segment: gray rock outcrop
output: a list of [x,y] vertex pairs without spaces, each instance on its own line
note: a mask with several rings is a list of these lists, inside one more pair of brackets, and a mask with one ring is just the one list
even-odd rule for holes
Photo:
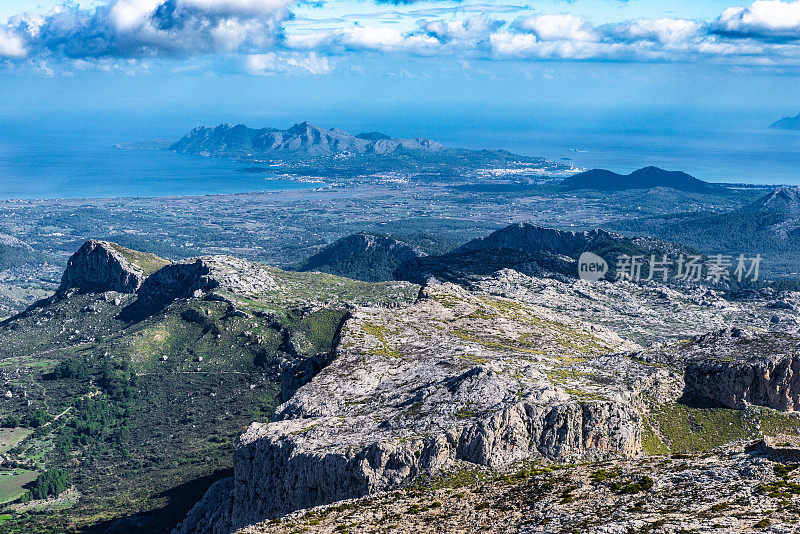
[[[624,383],[614,369],[564,374],[565,367],[581,364],[585,358],[635,347],[605,329],[583,325],[535,307],[519,306],[503,299],[477,296],[453,286],[430,286],[416,304],[402,309],[368,308],[357,310],[345,324],[335,358],[289,400],[277,408],[272,423],[253,423],[241,437],[234,456],[235,474],[226,497],[213,494],[197,505],[178,532],[228,532],[264,519],[281,516],[294,510],[364,495],[404,485],[424,474],[470,465],[498,468],[526,459],[574,460],[637,456],[641,449],[641,419],[636,403],[638,382]],[[660,371],[627,359],[624,364],[646,374]]]
[[738,329],[727,329],[717,333],[700,337],[681,355],[685,362],[685,396],[689,399],[705,400],[729,408],[740,409],[750,405],[764,406],[782,411],[800,411],[800,337],[786,334],[782,335],[744,332]]
[[107,291],[114,291],[122,293],[134,293],[141,287],[147,275],[145,267],[135,260],[140,257],[144,257],[156,263],[167,264],[168,262],[152,255],[139,253],[109,242],[104,241],[90,240],[85,243],[69,260],[61,282],[59,294],[72,289],[84,292],[100,293]]
[[[503,469],[520,461],[577,461],[638,457],[653,407],[700,399],[736,409],[752,403],[784,410],[797,410],[797,335],[780,329],[794,313],[792,309],[768,309],[764,300],[733,302],[712,291],[700,288],[680,290],[662,286],[536,278],[504,269],[492,276],[474,277],[469,289],[453,284],[428,284],[414,303],[397,307],[355,306],[341,328],[337,346],[315,375],[275,410],[271,421],[252,423],[241,437],[234,454],[234,477],[213,487],[176,531],[180,533],[228,533],[263,520],[280,517],[292,511],[401,487],[421,477],[467,468]],[[760,334],[740,328],[718,329],[726,324],[769,326],[774,313],[786,318]],[[713,330],[717,331],[686,339],[685,334]]]

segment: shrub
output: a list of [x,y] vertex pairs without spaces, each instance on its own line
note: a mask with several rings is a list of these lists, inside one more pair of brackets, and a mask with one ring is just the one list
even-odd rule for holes
[[30,495],[31,499],[43,499],[57,496],[67,488],[69,484],[69,479],[66,473],[59,469],[52,469],[44,472],[31,484]]
[[66,379],[77,378],[86,378],[89,374],[89,368],[85,361],[82,361],[76,358],[69,358],[69,359],[62,361],[57,368],[55,372],[56,378]]

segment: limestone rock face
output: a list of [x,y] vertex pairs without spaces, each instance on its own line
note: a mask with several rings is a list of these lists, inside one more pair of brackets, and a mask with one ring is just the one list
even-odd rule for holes
[[685,395],[689,398],[705,399],[729,408],[743,408],[749,405],[764,406],[783,411],[800,411],[800,337],[792,335],[777,335],[749,334],[738,329],[727,329],[715,334],[697,338],[691,350],[683,356],[685,360]]
[[68,261],[67,267],[63,275],[59,292],[64,292],[70,289],[76,289],[83,292],[101,293],[107,291],[114,291],[122,293],[134,293],[140,288],[146,277],[144,270],[138,265],[125,256],[126,249],[110,242],[91,240],[85,243]]
[[[311,377],[277,408],[269,422],[254,422],[241,437],[234,455],[234,477],[215,487],[178,528],[179,533],[226,533],[298,510],[402,487],[420,477],[463,468],[502,469],[524,460],[571,462],[639,457],[651,407],[692,401],[692,397],[735,408],[754,403],[786,410],[797,410],[798,335],[792,331],[793,309],[771,309],[763,298],[734,301],[705,288],[677,289],[654,284],[644,285],[531,277],[513,270],[500,270],[488,276],[474,276],[468,290],[463,285],[430,283],[420,290],[416,301],[391,308],[373,305],[354,305],[340,329],[334,352],[307,374]],[[764,329],[760,334],[747,331],[744,324]],[[721,330],[727,323],[738,327]]]
[[[428,286],[417,303],[405,308],[359,308],[344,325],[334,359],[275,412],[273,423],[253,423],[241,437],[234,457],[235,475],[228,496],[199,503],[179,532],[226,532],[298,509],[370,494],[407,484],[422,475],[469,464],[498,468],[526,459],[576,460],[636,456],[641,450],[641,417],[635,403],[640,382],[621,380],[619,370],[606,365],[586,369],[594,357],[637,347],[603,328],[585,325],[536,307],[521,305],[501,298],[470,293],[453,285]],[[643,377],[661,370],[621,357],[619,368],[635,368]],[[209,522],[197,522],[195,517],[214,518]]]
[[141,299],[155,302],[180,298],[188,298],[200,293],[219,288],[239,294],[252,294],[262,291],[276,289],[276,283],[267,268],[256,263],[226,256],[206,256],[173,263],[161,269],[149,277],[138,292]]

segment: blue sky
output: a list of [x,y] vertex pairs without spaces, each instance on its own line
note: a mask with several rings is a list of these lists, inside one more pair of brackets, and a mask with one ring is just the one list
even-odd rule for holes
[[627,0],[461,1],[405,1],[183,0],[100,0],[85,2],[5,0],[0,3],[0,96],[8,110],[92,110],[127,109],[202,110],[213,116],[250,110],[295,110],[304,113],[371,109],[481,110],[510,114],[534,106],[635,106],[761,108],[800,108],[800,0],[677,0],[669,1]]

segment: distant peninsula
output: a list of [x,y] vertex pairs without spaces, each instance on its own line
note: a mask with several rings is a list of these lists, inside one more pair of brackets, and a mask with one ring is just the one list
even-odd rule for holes
[[605,192],[664,187],[686,192],[703,193],[710,193],[718,190],[720,186],[700,180],[684,172],[678,171],[667,171],[653,166],[643,168],[626,175],[622,175],[608,170],[600,169],[594,169],[574,175],[563,180],[562,187],[568,190],[590,189]]
[[422,138],[407,139],[393,138],[380,132],[371,132],[354,135],[337,128],[328,129],[317,127],[305,121],[284,130],[273,128],[252,129],[244,125],[225,124],[214,127],[197,127],[169,148],[174,151],[178,152],[229,157],[246,157],[272,155],[330,156],[339,154],[378,155],[397,153],[435,153],[445,148],[436,141]]
[[774,129],[789,130],[800,130],[800,112],[797,116],[788,116],[783,118],[771,124],[770,128]]
[[434,140],[421,137],[399,138],[371,129],[355,135],[338,128],[322,128],[306,122],[300,122],[286,129],[268,127],[255,129],[244,125],[224,124],[210,127],[199,126],[168,147],[173,152],[231,159],[254,164],[242,170],[248,172],[267,172],[332,181],[345,179],[351,182],[355,179],[370,183],[382,182],[397,183],[412,181],[486,180],[495,178],[489,169],[503,176],[517,175],[527,180],[531,177],[547,176],[558,177],[570,174],[576,170],[571,164],[550,161],[543,158],[515,154],[505,150],[479,150],[447,147]]

